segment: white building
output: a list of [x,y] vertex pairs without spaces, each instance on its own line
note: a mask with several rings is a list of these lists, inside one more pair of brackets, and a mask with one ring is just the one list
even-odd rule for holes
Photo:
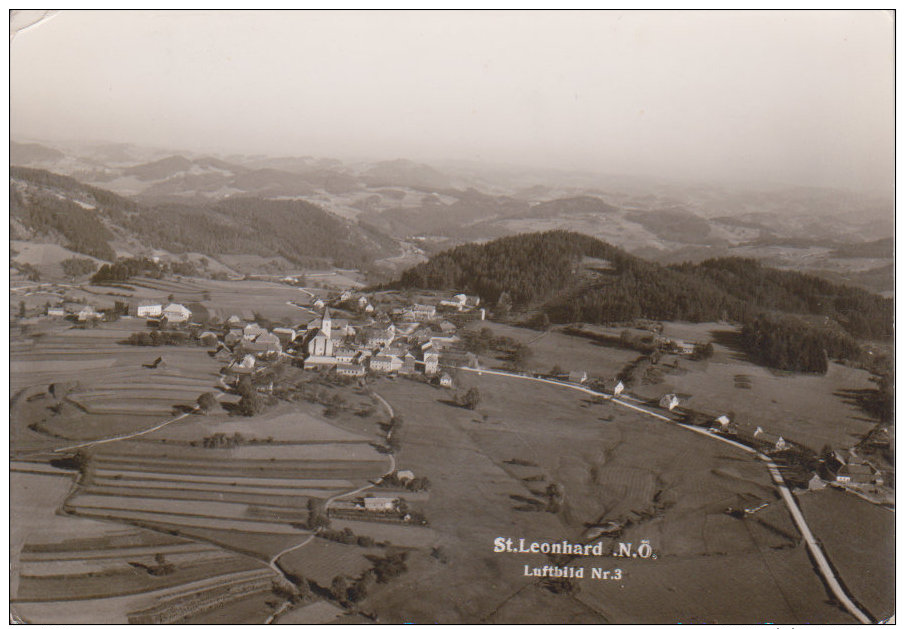
[[336,363],[336,371],[337,375],[352,377],[362,377],[367,373],[363,364]]
[[192,315],[191,310],[182,304],[172,303],[166,306],[163,310],[162,313],[166,318],[168,322],[175,323],[183,323],[189,321]]
[[450,374],[444,372],[440,377],[439,383],[441,387],[452,388],[453,384],[453,380]]
[[670,393],[661,397],[659,404],[660,407],[671,411],[677,406],[679,405],[680,401],[678,397],[674,393]]
[[614,388],[614,395],[617,396],[621,394],[625,387],[623,382],[619,380]]
[[163,308],[160,303],[146,302],[142,302],[137,305],[135,313],[139,318],[156,317],[162,315]]
[[382,372],[386,373],[397,372],[402,368],[403,362],[398,356],[385,354],[379,354],[372,357],[370,361],[370,370],[377,372]]
[[396,509],[395,498],[387,496],[375,497],[367,496],[363,498],[364,504],[364,508],[369,511],[388,512]]

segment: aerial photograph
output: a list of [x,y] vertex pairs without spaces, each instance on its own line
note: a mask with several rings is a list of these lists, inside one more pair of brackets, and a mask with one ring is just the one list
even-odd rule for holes
[[891,10],[617,11],[211,10],[14,10],[9,12],[9,623],[14,624],[895,624],[895,12]]

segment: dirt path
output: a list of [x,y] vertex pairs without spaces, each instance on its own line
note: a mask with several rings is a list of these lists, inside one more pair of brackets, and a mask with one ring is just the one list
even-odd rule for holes
[[[270,567],[289,582],[289,575],[278,564],[279,559],[288,554],[303,547],[315,539],[317,533],[313,533],[306,539],[300,543],[281,551],[270,560]],[[369,483],[361,487],[332,496],[327,500],[324,507],[325,513],[329,512],[330,506],[337,500],[351,496],[376,486],[374,483]],[[286,599],[263,624],[272,624],[282,614],[289,610],[292,606],[292,602]],[[395,417],[394,409],[383,397],[375,393],[371,394],[385,407],[391,419]],[[391,453],[387,455],[389,459],[389,466],[384,475],[394,473],[397,465],[395,456]]]
[[[200,409],[197,405],[191,409],[174,418],[171,418],[157,425],[135,432],[117,436],[85,442],[78,444],[57,448],[51,451],[57,453],[69,451],[101,444],[121,441],[144,435],[149,434],[194,414]],[[218,401],[227,391],[221,391],[214,396]],[[221,375],[219,383],[225,390],[226,386]]]
[[799,531],[804,539],[824,581],[844,608],[863,624],[874,623],[847,594],[823,552],[821,546],[810,530],[803,515],[775,463],[770,457],[750,447],[731,440],[700,427],[680,423],[664,415],[625,401],[608,394],[570,383],[482,368],[457,367],[461,370],[482,374],[530,380],[573,389],[588,394],[606,399],[622,406],[713,439],[718,440],[754,455],[765,463],[775,486],[779,491]]

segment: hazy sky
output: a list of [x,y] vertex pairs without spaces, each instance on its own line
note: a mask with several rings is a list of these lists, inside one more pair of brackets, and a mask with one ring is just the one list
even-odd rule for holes
[[70,12],[19,33],[11,44],[11,134],[15,137],[112,140],[205,151],[412,159],[463,158],[537,166],[708,179],[733,178],[891,190],[893,181],[894,61],[893,18],[885,12],[265,12]]

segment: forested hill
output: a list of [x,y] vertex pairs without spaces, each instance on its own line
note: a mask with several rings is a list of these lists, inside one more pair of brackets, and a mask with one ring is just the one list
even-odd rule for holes
[[[716,320],[751,321],[759,314],[780,313],[821,316],[821,320],[861,338],[889,338],[892,333],[892,301],[856,288],[840,286],[806,274],[769,269],[752,260],[725,258],[669,267],[646,261],[592,237],[561,230],[505,237],[485,244],[458,246],[402,273],[400,286],[460,290],[478,294],[492,304],[509,300],[514,308],[541,309],[554,322],[612,323],[641,317],[664,320],[712,321]],[[588,273],[587,257],[609,261],[609,268]]]
[[398,245],[389,237],[372,227],[340,218],[308,202],[297,200],[270,200],[251,197],[233,198],[200,206],[173,204],[149,206],[126,199],[111,192],[83,184],[72,178],[37,169],[12,167],[10,171],[10,219],[12,239],[57,241],[73,251],[108,260],[115,258],[114,248],[127,251],[135,245],[163,249],[173,253],[195,252],[207,254],[252,254],[264,257],[281,256],[297,264],[328,264],[362,267],[377,258],[392,255],[398,251]]

